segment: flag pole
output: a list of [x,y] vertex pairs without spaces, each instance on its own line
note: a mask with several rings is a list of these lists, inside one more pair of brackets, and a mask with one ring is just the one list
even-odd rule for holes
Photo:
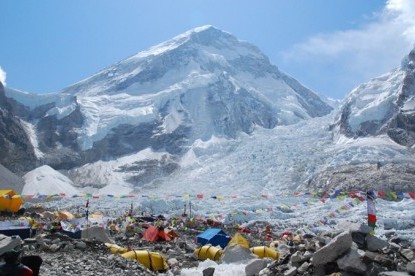
[[87,238],[88,240],[89,236],[89,198],[87,198],[87,201],[85,206],[86,208],[85,215],[86,219],[86,223],[87,229],[86,228]]

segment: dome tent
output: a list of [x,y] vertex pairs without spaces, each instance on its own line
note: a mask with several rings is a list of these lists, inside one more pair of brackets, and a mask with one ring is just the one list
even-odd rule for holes
[[203,245],[210,244],[214,246],[218,246],[217,245],[221,246],[221,248],[225,248],[228,243],[229,243],[230,239],[230,238],[223,230],[216,228],[209,228],[202,233],[198,235],[197,236],[197,243]]
[[19,210],[24,202],[20,195],[17,195],[15,191],[10,189],[8,190],[0,190],[0,211],[6,211],[15,213]]

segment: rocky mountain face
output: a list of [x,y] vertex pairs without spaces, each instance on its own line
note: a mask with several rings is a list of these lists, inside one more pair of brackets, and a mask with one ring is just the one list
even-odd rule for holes
[[396,104],[399,108],[396,113],[385,127],[383,130],[396,142],[402,145],[413,147],[415,144],[415,98],[414,100],[415,92],[415,47],[403,62],[402,70],[406,72],[403,80],[402,89],[396,102]]
[[346,99],[338,118],[336,125],[339,132],[347,137],[353,138],[370,136],[387,135],[395,142],[401,145],[411,147],[415,144],[415,48],[403,59],[401,68],[361,85],[352,91]]
[[20,177],[17,175],[13,173],[8,169],[1,165],[0,166],[0,189],[12,189],[16,191],[19,195],[21,193],[25,184],[24,180]]
[[0,81],[0,149],[1,147],[0,156],[0,163],[5,165],[4,166],[8,169],[15,172],[20,172],[32,169],[36,167],[37,160],[34,154],[34,150],[32,144],[22,121],[15,114],[15,110],[13,109],[14,101],[6,97],[3,84]]
[[207,26],[194,29],[119,62],[57,93],[40,95],[25,93],[0,86],[0,141],[4,150],[0,154],[0,163],[14,172],[23,173],[45,164],[64,173],[79,187],[103,189],[109,185],[131,189],[142,187],[198,183],[210,185],[212,174],[217,174],[217,183],[250,186],[272,192],[279,187],[320,189],[342,188],[346,189],[375,187],[383,189],[412,191],[415,178],[414,142],[415,49],[405,58],[400,68],[359,86],[346,97],[333,122],[331,108],[314,93],[289,76],[278,70],[258,48],[214,27]]
[[[328,166],[324,169],[319,171],[309,182],[309,187],[332,188],[342,188],[348,190],[358,187],[365,189],[375,188],[385,190],[397,190],[410,191],[414,190],[415,170],[414,153],[415,135],[415,48],[403,59],[401,67],[389,73],[374,79],[357,87],[347,96],[335,122],[331,127],[334,135],[334,142],[341,146],[333,153],[339,156],[348,155],[349,161],[336,166]],[[367,145],[363,141],[372,139],[371,145]],[[372,158],[362,157],[364,155]]]
[[[38,95],[24,93],[10,89],[6,91],[7,100],[14,117],[3,116],[3,120],[17,120],[5,123],[0,131],[7,149],[3,154],[1,162],[14,171],[26,171],[40,165],[47,164],[58,170],[70,170],[92,162],[117,159],[149,148],[163,155],[161,159],[139,160],[120,168],[129,174],[128,182],[134,185],[143,185],[170,174],[179,167],[177,160],[186,153],[195,141],[205,141],[214,136],[230,139],[236,138],[239,132],[251,134],[257,126],[264,128],[293,124],[303,120],[328,114],[333,109],[314,93],[289,76],[279,71],[258,48],[212,26],[206,26],[191,30],[170,40],[117,63],[88,78],[73,85],[56,94]],[[18,150],[28,155],[24,161],[11,164],[8,160]],[[82,185],[98,185],[82,177]],[[16,133],[20,125],[21,134]],[[76,172],[71,171],[72,175],[76,178]],[[16,128],[13,132],[7,128]],[[14,133],[12,137],[5,137]]]

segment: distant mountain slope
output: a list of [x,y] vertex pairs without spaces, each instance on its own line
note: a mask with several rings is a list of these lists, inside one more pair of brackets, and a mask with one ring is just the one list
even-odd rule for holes
[[349,93],[340,109],[332,126],[335,149],[333,155],[312,179],[309,184],[310,187],[335,188],[341,188],[352,189],[356,187],[363,188],[374,188],[388,190],[397,190],[410,191],[415,190],[415,158],[414,154],[415,136],[415,48],[403,59],[401,67],[361,85]]
[[[74,193],[85,190],[106,194],[111,193],[147,192],[164,193],[171,191],[183,193],[215,192],[273,193],[287,189],[357,189],[375,188],[412,191],[415,181],[414,135],[415,50],[403,60],[401,67],[354,89],[335,112],[314,93],[289,76],[279,71],[258,48],[212,26],[205,26],[194,29],[115,64],[57,93],[37,95],[0,87],[0,137],[5,144],[1,162],[13,171],[29,171],[27,181],[48,180],[47,173],[62,181],[62,189]],[[47,185],[40,181],[35,185],[27,187],[28,191],[47,191]],[[38,170],[31,170],[42,165],[47,165]]]
[[[240,41],[232,35],[208,25],[194,29],[119,62],[57,93],[37,95],[6,88],[6,93],[15,116],[21,120],[21,124],[29,135],[36,166],[46,164],[77,179],[74,185],[100,187],[109,184],[104,181],[98,183],[87,177],[76,177],[83,165],[121,159],[127,156],[136,156],[134,160],[117,169],[123,173],[122,185],[139,186],[146,185],[171,174],[180,168],[180,161],[198,141],[206,142],[215,137],[222,139],[237,139],[241,133],[251,134],[258,128],[271,129],[281,125],[289,125],[330,113],[332,108],[310,90],[291,77],[279,71],[258,48],[247,42]],[[139,155],[152,151],[154,159],[143,158]],[[108,177],[117,172],[108,170]]]
[[411,147],[415,146],[415,48],[403,59],[401,67],[387,74],[361,85],[352,91],[348,96],[340,113],[336,125],[340,134],[350,137],[362,137],[383,135],[387,135],[394,141],[399,144]]
[[35,168],[36,166],[36,159],[33,146],[31,142],[24,123],[19,117],[15,115],[15,111],[13,108],[13,101],[7,98],[2,84],[0,81],[0,157],[0,164],[2,164],[10,170],[17,172]]
[[125,124],[133,128],[142,125],[164,136],[178,131],[180,136],[185,136],[191,140],[199,138],[207,139],[212,135],[223,135],[233,138],[238,131],[251,132],[254,125],[270,128],[280,125],[291,124],[306,119],[327,114],[333,109],[326,104],[313,92],[303,86],[297,81],[279,71],[258,48],[249,43],[240,41],[232,35],[210,26],[203,26],[189,31],[170,40],[139,53],[108,68],[64,90],[63,93],[76,96],[82,113],[85,118],[78,140],[83,150],[93,148],[93,143],[101,140],[120,125]]
[[21,193],[25,184],[24,180],[20,177],[13,173],[2,165],[0,163],[0,189],[12,189],[16,191],[19,195]]

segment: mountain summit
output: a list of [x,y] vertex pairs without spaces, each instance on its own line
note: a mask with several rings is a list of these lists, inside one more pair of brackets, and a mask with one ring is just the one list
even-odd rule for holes
[[328,114],[332,108],[326,104],[314,93],[292,78],[279,71],[258,48],[249,43],[240,41],[232,35],[209,25],[194,29],[124,60],[66,89],[61,93],[75,95],[80,106],[82,114],[88,119],[84,122],[83,130],[78,139],[83,150],[92,148],[94,143],[104,138],[109,131],[120,124],[137,125],[145,123],[157,124],[160,133],[172,133],[179,127],[185,127],[190,142],[200,138],[205,140],[214,135],[233,137],[240,131],[251,133],[255,125],[271,129],[277,125],[293,124],[301,120]]
[[138,53],[107,68],[55,94],[35,95],[8,89],[6,93],[15,115],[23,121],[33,144],[32,154],[37,160],[29,160],[37,166],[47,165],[59,170],[67,170],[76,185],[102,187],[111,182],[108,178],[102,179],[87,177],[80,167],[84,165],[135,156],[125,165],[104,172],[88,171],[89,176],[94,174],[111,175],[116,171],[124,172],[122,179],[117,181],[133,187],[151,183],[157,179],[170,174],[180,167],[180,160],[192,153],[195,144],[213,139],[235,139],[242,134],[251,134],[258,128],[272,129],[277,126],[294,124],[312,118],[328,114],[332,109],[313,92],[291,77],[279,71],[259,49],[250,43],[238,40],[235,36],[211,26],[203,26],[186,32],[170,40]]

